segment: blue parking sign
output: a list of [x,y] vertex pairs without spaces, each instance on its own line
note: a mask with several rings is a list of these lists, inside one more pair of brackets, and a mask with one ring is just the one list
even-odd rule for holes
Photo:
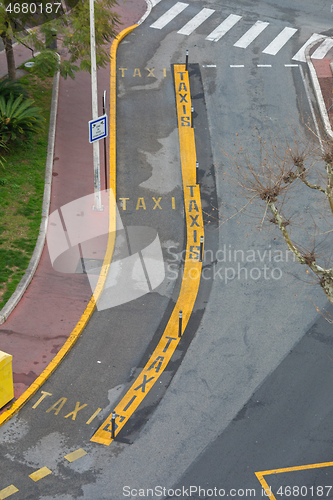
[[89,142],[92,143],[106,137],[108,134],[107,117],[106,113],[100,117],[94,120],[90,120],[89,123]]

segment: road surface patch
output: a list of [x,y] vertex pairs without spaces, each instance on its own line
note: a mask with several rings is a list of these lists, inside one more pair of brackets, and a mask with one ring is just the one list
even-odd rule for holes
[[157,346],[140,374],[114,410],[92,436],[91,441],[106,445],[110,445],[113,440],[113,428],[115,437],[124,426],[154,385],[167,366],[180,341],[182,335],[190,318],[199,288],[202,265],[199,257],[203,247],[204,234],[200,192],[199,186],[196,182],[196,155],[194,130],[191,126],[191,101],[189,81],[189,76],[184,65],[175,65],[174,69],[181,162],[187,234],[186,254],[183,277],[179,296],[163,334]]

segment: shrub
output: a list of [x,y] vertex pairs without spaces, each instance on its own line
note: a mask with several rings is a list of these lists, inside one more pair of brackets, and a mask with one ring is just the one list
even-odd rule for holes
[[53,50],[49,49],[44,49],[46,50],[41,51],[39,55],[34,58],[34,65],[32,68],[32,72],[36,74],[43,79],[47,77],[53,76],[59,68],[59,59],[57,54]]
[[22,138],[31,133],[36,133],[43,129],[45,119],[41,116],[39,108],[35,107],[33,99],[24,99],[22,95],[15,98],[12,93],[7,101],[4,96],[0,95],[0,141],[7,143],[18,138]]
[[0,96],[4,97],[6,101],[9,100],[11,93],[15,98],[20,96],[21,94],[24,98],[28,98],[28,95],[26,89],[18,82],[9,78],[7,78],[1,81],[0,82]]

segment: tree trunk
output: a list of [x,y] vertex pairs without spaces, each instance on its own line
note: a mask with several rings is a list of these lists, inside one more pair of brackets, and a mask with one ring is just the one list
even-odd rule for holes
[[14,79],[16,79],[16,70],[15,66],[14,53],[12,43],[12,39],[4,33],[4,34],[1,35],[5,48],[7,63],[8,74],[9,78]]

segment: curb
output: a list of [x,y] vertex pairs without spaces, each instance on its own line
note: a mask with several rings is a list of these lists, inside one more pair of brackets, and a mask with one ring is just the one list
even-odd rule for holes
[[[0,426],[6,422],[20,410],[40,388],[55,370],[77,341],[83,331],[96,307],[96,302],[102,293],[112,256],[114,247],[115,236],[115,227],[111,227],[111,224],[115,224],[116,219],[114,214],[115,210],[115,204],[110,203],[110,216],[109,236],[106,253],[99,279],[93,294],[86,308],[77,324],[62,347],[49,364],[30,386],[12,405],[9,409],[4,411],[0,416]],[[109,146],[110,152],[110,169],[109,173],[110,179],[110,189],[114,194],[114,198],[116,193],[115,176],[116,160],[116,132],[115,128],[116,112],[115,102],[110,101],[110,142]],[[110,82],[111,90],[110,95],[116,97],[116,90],[115,83],[116,73],[115,69],[117,48],[121,40],[129,33],[139,25],[135,24],[119,33],[112,43],[111,50],[111,77]],[[111,134],[111,129],[114,125],[114,129]],[[45,189],[51,189],[46,186]]]
[[60,74],[58,71],[54,77],[51,104],[47,153],[44,191],[42,207],[42,218],[40,226],[39,233],[34,251],[26,271],[16,289],[0,312],[0,325],[4,323],[21,299],[33,277],[41,257],[45,242],[48,222],[50,202],[53,164],[55,137],[58,102],[59,86]]
[[309,54],[311,48],[321,42],[328,38],[325,36],[321,39],[317,40],[308,46],[305,52],[306,61],[308,65],[313,86],[317,101],[320,113],[327,135],[333,140],[333,133],[332,129],[326,108],[322,93],[316,71],[313,64]]
[[156,0],[145,0],[147,5],[147,10],[145,14],[139,19],[137,23],[138,25],[142,24],[149,15],[151,13],[152,9],[156,4]]

